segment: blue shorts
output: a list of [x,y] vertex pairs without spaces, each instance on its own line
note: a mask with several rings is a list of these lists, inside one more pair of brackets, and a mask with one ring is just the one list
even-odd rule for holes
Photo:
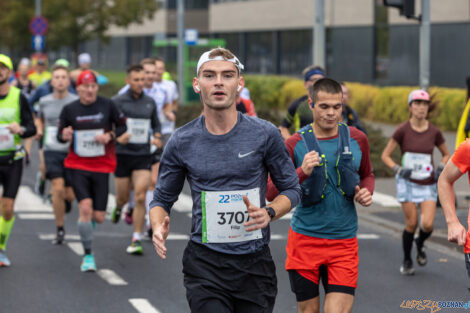
[[437,201],[437,184],[425,185],[421,185],[414,183],[407,179],[396,177],[397,202],[407,202],[420,203],[428,200]]

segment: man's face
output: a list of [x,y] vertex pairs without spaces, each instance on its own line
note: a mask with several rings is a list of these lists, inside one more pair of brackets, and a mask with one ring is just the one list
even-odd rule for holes
[[238,71],[235,65],[228,61],[217,60],[204,63],[200,69],[199,76],[193,80],[193,86],[199,85],[202,103],[211,109],[218,110],[223,110],[232,106],[235,102],[238,96],[237,89],[239,85],[243,88],[244,82],[243,78],[239,76]]
[[69,87],[70,81],[68,73],[65,69],[58,69],[52,72],[51,82],[51,85],[54,89],[54,91],[62,92],[66,90]]
[[89,63],[84,63],[80,64],[80,69],[85,70],[86,70],[90,69],[91,64]]
[[342,97],[341,93],[336,94],[332,94],[321,91],[317,94],[317,98],[315,101],[314,107],[312,108],[314,120],[314,123],[318,126],[324,131],[329,131],[337,127],[337,123],[341,120],[342,110]]
[[309,87],[313,86],[315,83],[317,81],[322,78],[324,78],[324,76],[320,74],[315,74],[310,77],[309,80],[308,80],[304,82],[304,85],[308,93],[308,91]]
[[349,100],[349,92],[348,88],[344,85],[341,85],[342,89],[343,97],[343,101],[344,105],[347,105]]
[[90,82],[92,83],[86,83],[82,84],[77,87],[77,92],[80,99],[80,102],[84,104],[91,104],[95,102],[97,98],[98,90],[98,84],[94,82]]
[[5,65],[2,63],[0,63],[0,85],[2,85],[9,82],[8,81],[8,80],[11,74],[11,72],[9,68]]
[[45,64],[37,64],[37,65],[36,69],[38,73],[40,73],[44,72],[47,68]]
[[126,83],[129,84],[130,89],[132,92],[140,95],[142,93],[144,86],[145,79],[144,76],[144,71],[131,71],[126,78]]
[[28,75],[29,71],[29,65],[24,64],[20,64],[18,67],[18,72],[21,77],[26,77]]
[[153,64],[145,64],[143,65],[144,71],[144,76],[145,82],[144,87],[147,88],[151,88],[153,83],[156,79],[156,66]]
[[165,68],[165,64],[163,61],[157,60],[155,63],[156,76],[155,80],[156,82],[160,82],[162,81],[162,77],[166,69]]

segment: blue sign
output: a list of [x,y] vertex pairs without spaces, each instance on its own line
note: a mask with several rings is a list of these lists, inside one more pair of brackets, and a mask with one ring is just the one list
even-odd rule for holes
[[38,51],[43,51],[45,46],[45,36],[43,35],[33,35],[32,38],[32,46],[33,50]]
[[185,41],[187,45],[196,45],[198,40],[198,30],[196,29],[185,29],[184,35]]
[[30,32],[34,35],[44,35],[47,33],[48,27],[48,23],[46,19],[44,17],[40,16],[36,16],[32,18],[30,22],[29,27]]

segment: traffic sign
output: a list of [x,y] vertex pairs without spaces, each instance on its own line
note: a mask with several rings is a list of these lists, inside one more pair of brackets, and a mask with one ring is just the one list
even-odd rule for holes
[[44,35],[47,33],[48,27],[48,23],[46,19],[44,17],[40,16],[36,16],[32,18],[30,22],[29,27],[30,32],[34,35]]
[[198,30],[196,29],[185,29],[184,35],[185,41],[187,45],[196,45],[198,40]]
[[43,51],[45,46],[45,39],[44,35],[33,35],[32,38],[32,46],[33,50],[38,51]]

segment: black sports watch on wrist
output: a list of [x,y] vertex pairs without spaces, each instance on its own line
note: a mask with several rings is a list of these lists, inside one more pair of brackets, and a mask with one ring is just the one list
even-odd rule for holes
[[276,212],[275,211],[272,207],[267,206],[263,208],[267,211],[269,218],[270,216],[271,222],[276,215]]

